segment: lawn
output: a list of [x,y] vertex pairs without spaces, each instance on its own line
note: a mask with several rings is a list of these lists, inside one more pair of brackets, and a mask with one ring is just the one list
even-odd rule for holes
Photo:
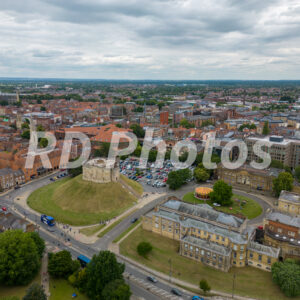
[[[262,207],[255,201],[247,197],[235,194],[233,196],[233,202],[231,206],[227,207],[223,206],[224,207],[214,207],[212,202],[209,199],[208,201],[200,200],[195,197],[193,192],[188,192],[190,193],[185,194],[183,198],[183,201],[195,204],[206,203],[213,207],[217,210],[221,211],[225,213],[241,214],[248,218],[248,219],[252,219],[258,216],[262,213]],[[244,201],[247,203],[243,205],[240,204]],[[241,202],[236,201],[237,199]]]
[[101,230],[105,225],[106,224],[98,224],[100,225],[96,225],[80,229],[80,233],[81,233],[87,236],[91,236]]
[[133,214],[136,210],[136,209],[128,213],[114,222],[98,234],[99,239],[100,238],[102,237],[110,231],[116,226],[119,224],[125,219],[129,216]]
[[4,286],[0,286],[0,300],[2,297],[15,296],[16,296],[22,299],[26,293],[27,290],[31,284],[36,283],[41,283],[41,274],[39,273],[35,278],[29,285],[23,286],[14,286],[10,287]]
[[[51,279],[50,282],[50,294],[51,292],[50,300],[66,300],[70,299],[83,300],[87,300],[88,298],[70,285],[67,280],[59,279]],[[78,294],[76,298],[72,298],[72,296],[73,292],[74,293]]]
[[123,175],[120,175],[122,179],[123,180],[130,186],[140,195],[142,195],[144,191],[143,186],[139,183],[135,181],[131,180],[127,177]]
[[[209,267],[190,259],[183,257],[178,254],[179,246],[179,242],[162,237],[159,235],[146,231],[139,227],[128,237],[120,244],[120,253],[133,259],[149,267],[169,275],[170,267],[169,261],[171,258],[172,266],[172,272],[173,276],[185,281],[198,285],[200,280],[205,278],[211,286],[213,290],[221,291],[231,293],[232,291],[233,274],[236,273],[235,288],[235,293],[240,295],[259,299],[274,300],[285,300],[290,299],[283,295],[277,285],[272,282],[271,273],[250,267],[238,268],[233,268],[227,273]],[[152,251],[146,259],[138,255],[136,249],[139,242],[146,241],[151,243],[153,247]]]
[[82,174],[74,178],[66,178],[43,187],[33,192],[28,199],[28,205],[33,209],[37,211],[54,217],[57,221],[68,224],[82,226],[96,224],[103,220],[109,220],[121,214],[136,203],[136,198],[125,189],[124,189],[120,183],[114,182],[102,184],[90,182],[82,180]]

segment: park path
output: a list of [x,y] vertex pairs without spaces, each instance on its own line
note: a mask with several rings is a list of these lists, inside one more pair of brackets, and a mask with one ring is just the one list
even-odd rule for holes
[[44,290],[46,295],[48,300],[50,296],[49,281],[48,266],[48,254],[49,253],[45,252],[42,259],[41,274],[41,284]]

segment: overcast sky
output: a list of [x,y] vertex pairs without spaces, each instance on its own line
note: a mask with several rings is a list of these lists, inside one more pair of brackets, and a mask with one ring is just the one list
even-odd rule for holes
[[300,0],[294,0],[73,0],[0,0],[0,77],[43,77],[66,78],[132,79],[300,79]]

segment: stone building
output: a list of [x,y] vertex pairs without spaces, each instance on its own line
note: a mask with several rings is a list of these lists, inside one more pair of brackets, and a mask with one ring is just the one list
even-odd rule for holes
[[[231,215],[220,212],[215,210],[207,204],[195,205],[183,202],[173,196],[164,202],[156,206],[154,210],[146,214],[143,218],[143,229],[148,230],[161,235],[165,237],[179,241],[180,245],[179,254],[207,265],[223,271],[228,271],[232,266],[243,267],[248,264],[248,250],[252,253],[250,264],[265,270],[269,270],[271,263],[277,260],[276,251],[267,246],[263,249],[253,245],[249,248],[250,243],[254,238],[255,232],[253,227],[247,226],[247,220]],[[259,254],[264,263],[254,263],[255,256],[259,262]]]
[[300,259],[300,218],[297,216],[291,216],[287,214],[273,211],[266,216],[264,220],[264,244],[270,246],[282,249],[281,250],[280,255],[283,259],[289,258],[293,258]]
[[25,183],[25,178],[24,174],[22,170],[13,170],[10,168],[2,168],[4,169],[0,169],[0,188],[3,190],[9,189],[21,184]]
[[282,190],[280,196],[279,195],[277,206],[278,204],[278,210],[282,212],[287,213],[294,216],[300,215],[300,196],[299,194],[286,191]]
[[218,174],[218,179],[222,180],[231,185],[244,190],[250,191],[255,190],[268,192],[268,193],[272,192],[273,183],[273,179],[277,177],[282,170],[275,169],[273,168],[262,170],[255,169],[248,165],[245,165],[237,169],[228,169],[219,164],[217,172]]
[[110,167],[106,167],[106,160],[101,158],[96,158],[89,161],[83,165],[83,180],[89,181],[97,183],[103,183],[116,182],[118,181],[120,177],[119,167],[119,163],[117,160],[113,167],[109,168]]

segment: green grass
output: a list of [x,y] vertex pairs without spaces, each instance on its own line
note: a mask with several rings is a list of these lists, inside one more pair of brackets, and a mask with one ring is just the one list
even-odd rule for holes
[[76,300],[88,300],[88,298],[70,285],[67,280],[59,279],[52,279],[51,277],[50,284],[50,294],[51,292],[50,300],[62,300],[75,299],[71,297],[74,292],[75,293],[77,294]]
[[99,239],[100,238],[102,237],[110,231],[116,226],[120,223],[130,215],[134,213],[137,210],[134,210],[129,213],[125,215],[121,218],[116,221],[110,225],[105,229],[98,234]]
[[140,224],[141,220],[141,219],[136,222],[132,224],[123,232],[113,241],[113,243],[117,243],[118,242],[128,233],[133,229],[139,224]]
[[96,225],[89,227],[80,229],[80,233],[81,233],[87,236],[91,236],[101,230],[105,225],[106,224],[98,224],[100,225]]
[[123,175],[121,175],[122,180],[123,180],[130,186],[140,195],[142,195],[144,191],[144,190],[141,184],[135,181],[131,180],[127,177]]
[[[214,207],[212,201],[208,200],[209,201],[200,200],[194,197],[194,192],[190,192],[183,196],[183,201],[188,202],[194,204],[206,203],[215,208],[216,210],[224,212],[224,213],[239,214],[243,215],[249,219],[252,219],[258,216],[262,213],[262,208],[259,203],[247,197],[235,194],[233,196],[233,202],[231,206],[227,207],[223,206],[224,207]],[[248,202],[244,205],[239,204],[235,199],[239,199],[241,204],[243,200]]]
[[31,283],[25,286],[9,286],[11,287],[5,286],[1,286],[0,284],[0,300],[2,297],[15,296],[16,296],[20,298],[21,299],[25,296],[27,289],[34,283],[41,283],[41,274],[39,273]]
[[[200,280],[205,278],[214,290],[225,292],[231,294],[232,290],[232,286],[233,274],[236,273],[235,288],[235,293],[242,296],[246,296],[259,299],[270,300],[286,300],[291,299],[284,296],[277,285],[274,284],[271,277],[271,273],[260,270],[252,267],[232,268],[228,273],[217,270],[190,259],[183,257],[178,254],[179,246],[179,242],[161,236],[144,230],[140,226],[120,244],[120,253],[149,267],[158,271],[168,274],[170,270],[169,259],[172,261],[172,272],[173,276],[184,281],[189,282],[198,286]],[[138,255],[136,249],[139,242],[146,241],[152,243],[153,249],[146,259]]]
[[110,182],[112,183],[99,184],[82,180],[82,174],[74,178],[66,178],[43,187],[33,192],[27,200],[30,207],[38,212],[53,216],[59,222],[79,226],[97,224],[101,220],[109,220],[119,215],[128,209],[136,202],[136,198],[123,188],[120,183]]

